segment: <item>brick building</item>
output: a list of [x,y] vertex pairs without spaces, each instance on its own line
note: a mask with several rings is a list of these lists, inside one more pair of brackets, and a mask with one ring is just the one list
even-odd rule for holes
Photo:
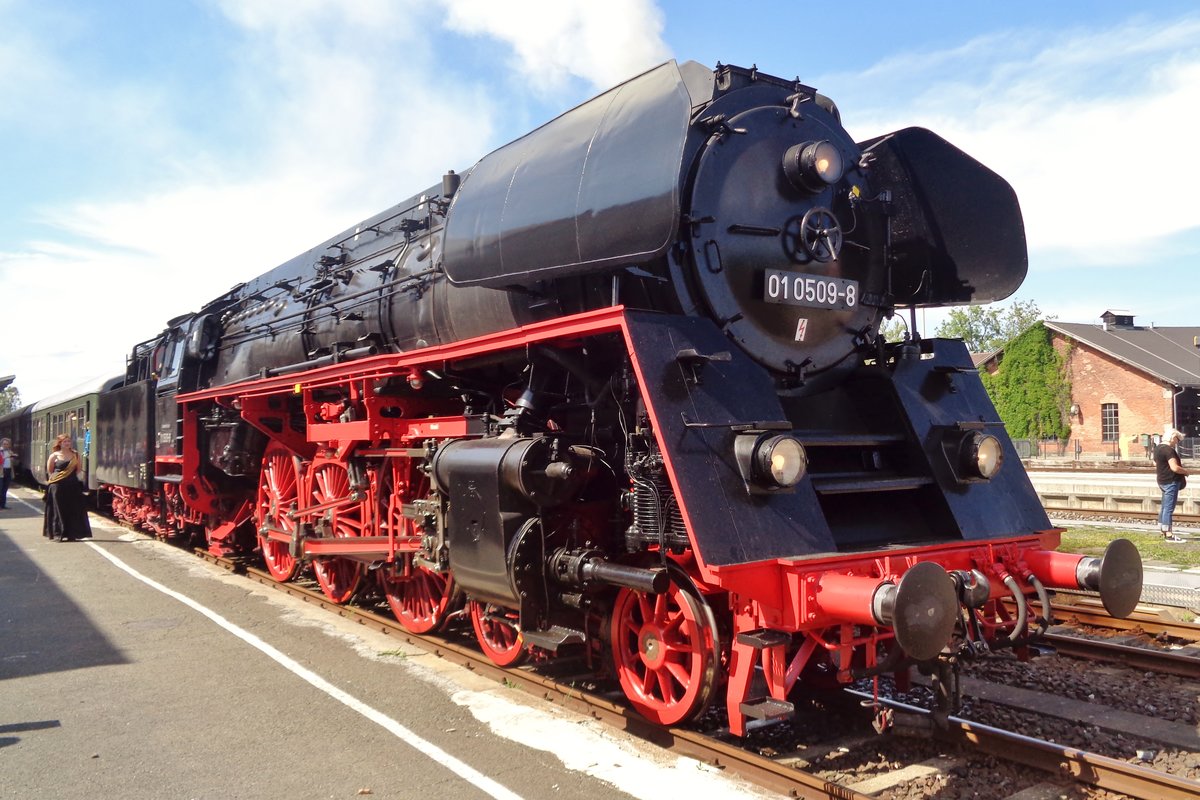
[[[1135,326],[1132,312],[1111,309],[1103,313],[1099,325],[1050,321],[1043,323],[1050,332],[1055,349],[1067,356],[1071,395],[1069,418],[1073,450],[1082,457],[1101,456],[1135,459],[1146,456],[1151,436],[1161,434],[1165,425],[1172,424],[1189,437],[1200,436],[1200,347],[1196,346],[1200,327]],[[993,372],[1003,357],[1003,351],[986,355],[977,366]]]

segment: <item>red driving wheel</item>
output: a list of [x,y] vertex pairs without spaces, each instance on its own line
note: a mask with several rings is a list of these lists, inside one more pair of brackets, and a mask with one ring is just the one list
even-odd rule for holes
[[412,554],[397,555],[397,562],[392,569],[379,569],[380,583],[388,603],[398,621],[405,629],[418,634],[430,632],[439,629],[445,622],[453,593],[453,582],[452,577],[413,563]]
[[[296,527],[295,521],[288,516],[288,512],[296,507],[300,483],[300,460],[281,444],[272,441],[264,454],[259,479],[255,516],[256,528],[261,531],[265,527],[284,531],[291,535]],[[260,537],[262,554],[268,571],[278,581],[284,582],[292,579],[298,572],[298,560],[290,554],[289,544]]]
[[[342,604],[348,602],[358,589],[365,572],[365,566],[361,561],[339,556],[325,556],[313,559],[313,571],[323,591],[332,602]],[[310,471],[310,496],[313,506],[349,499],[352,490],[348,469],[343,463],[331,460],[314,461]],[[329,509],[314,520],[314,526],[319,529],[323,528],[335,538],[362,537],[366,519],[366,503],[355,501]]]
[[[436,630],[445,623],[454,593],[453,577],[415,563],[413,552],[398,553],[394,562],[378,570],[380,586],[396,618],[405,629],[420,634]],[[409,547],[422,535],[422,529],[416,521],[404,515],[404,504],[429,494],[429,480],[427,475],[415,467],[411,459],[393,458],[380,470],[381,478],[379,490],[381,535],[394,531],[397,541],[402,540],[402,546]]]

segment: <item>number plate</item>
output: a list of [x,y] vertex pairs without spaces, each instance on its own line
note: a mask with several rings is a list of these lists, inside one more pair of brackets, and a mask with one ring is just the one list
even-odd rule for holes
[[778,270],[766,270],[764,278],[763,299],[767,302],[800,306],[843,310],[856,307],[859,297],[857,281],[814,275],[792,273]]

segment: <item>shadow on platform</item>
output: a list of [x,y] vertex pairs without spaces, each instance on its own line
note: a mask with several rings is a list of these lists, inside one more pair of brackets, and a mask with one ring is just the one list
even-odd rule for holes
[[[33,722],[8,724],[0,724],[0,734],[35,731],[61,727],[61,722],[58,720],[46,720]],[[19,743],[21,737],[10,736],[0,736],[0,748]]]
[[[32,560],[21,550],[4,530],[0,530],[0,667],[0,680],[105,665],[124,664],[128,661],[92,623],[88,615]],[[28,517],[31,513],[27,510],[14,516]],[[12,515],[14,510],[11,503],[5,514]],[[53,546],[70,547],[80,546],[67,543]]]

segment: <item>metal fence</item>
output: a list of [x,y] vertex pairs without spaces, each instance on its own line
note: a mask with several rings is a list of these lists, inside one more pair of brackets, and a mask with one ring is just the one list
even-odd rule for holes
[[1200,612],[1200,591],[1197,587],[1166,585],[1148,583],[1143,586],[1141,602],[1150,604],[1171,606],[1188,609],[1195,612]]
[[[1098,447],[1094,446],[1085,450],[1080,439],[1014,439],[1013,443],[1021,460],[1042,460],[1096,462],[1111,461],[1144,462],[1148,464],[1152,461],[1155,444],[1152,438],[1148,444],[1140,437],[1137,443],[1128,443],[1125,454],[1121,452],[1121,442],[1117,441],[1104,443]],[[1200,458],[1200,437],[1185,437],[1176,448],[1182,459]]]
[[1013,443],[1020,458],[1024,460],[1045,459],[1072,459],[1079,460],[1083,453],[1080,440],[1076,439],[1014,439]]
[[[1200,588],[1195,587],[1144,583],[1138,603],[1184,609],[1193,612],[1200,613]],[[1054,589],[1055,595],[1067,595],[1079,598],[1088,598],[1100,605],[1100,596],[1098,592],[1082,590]]]

